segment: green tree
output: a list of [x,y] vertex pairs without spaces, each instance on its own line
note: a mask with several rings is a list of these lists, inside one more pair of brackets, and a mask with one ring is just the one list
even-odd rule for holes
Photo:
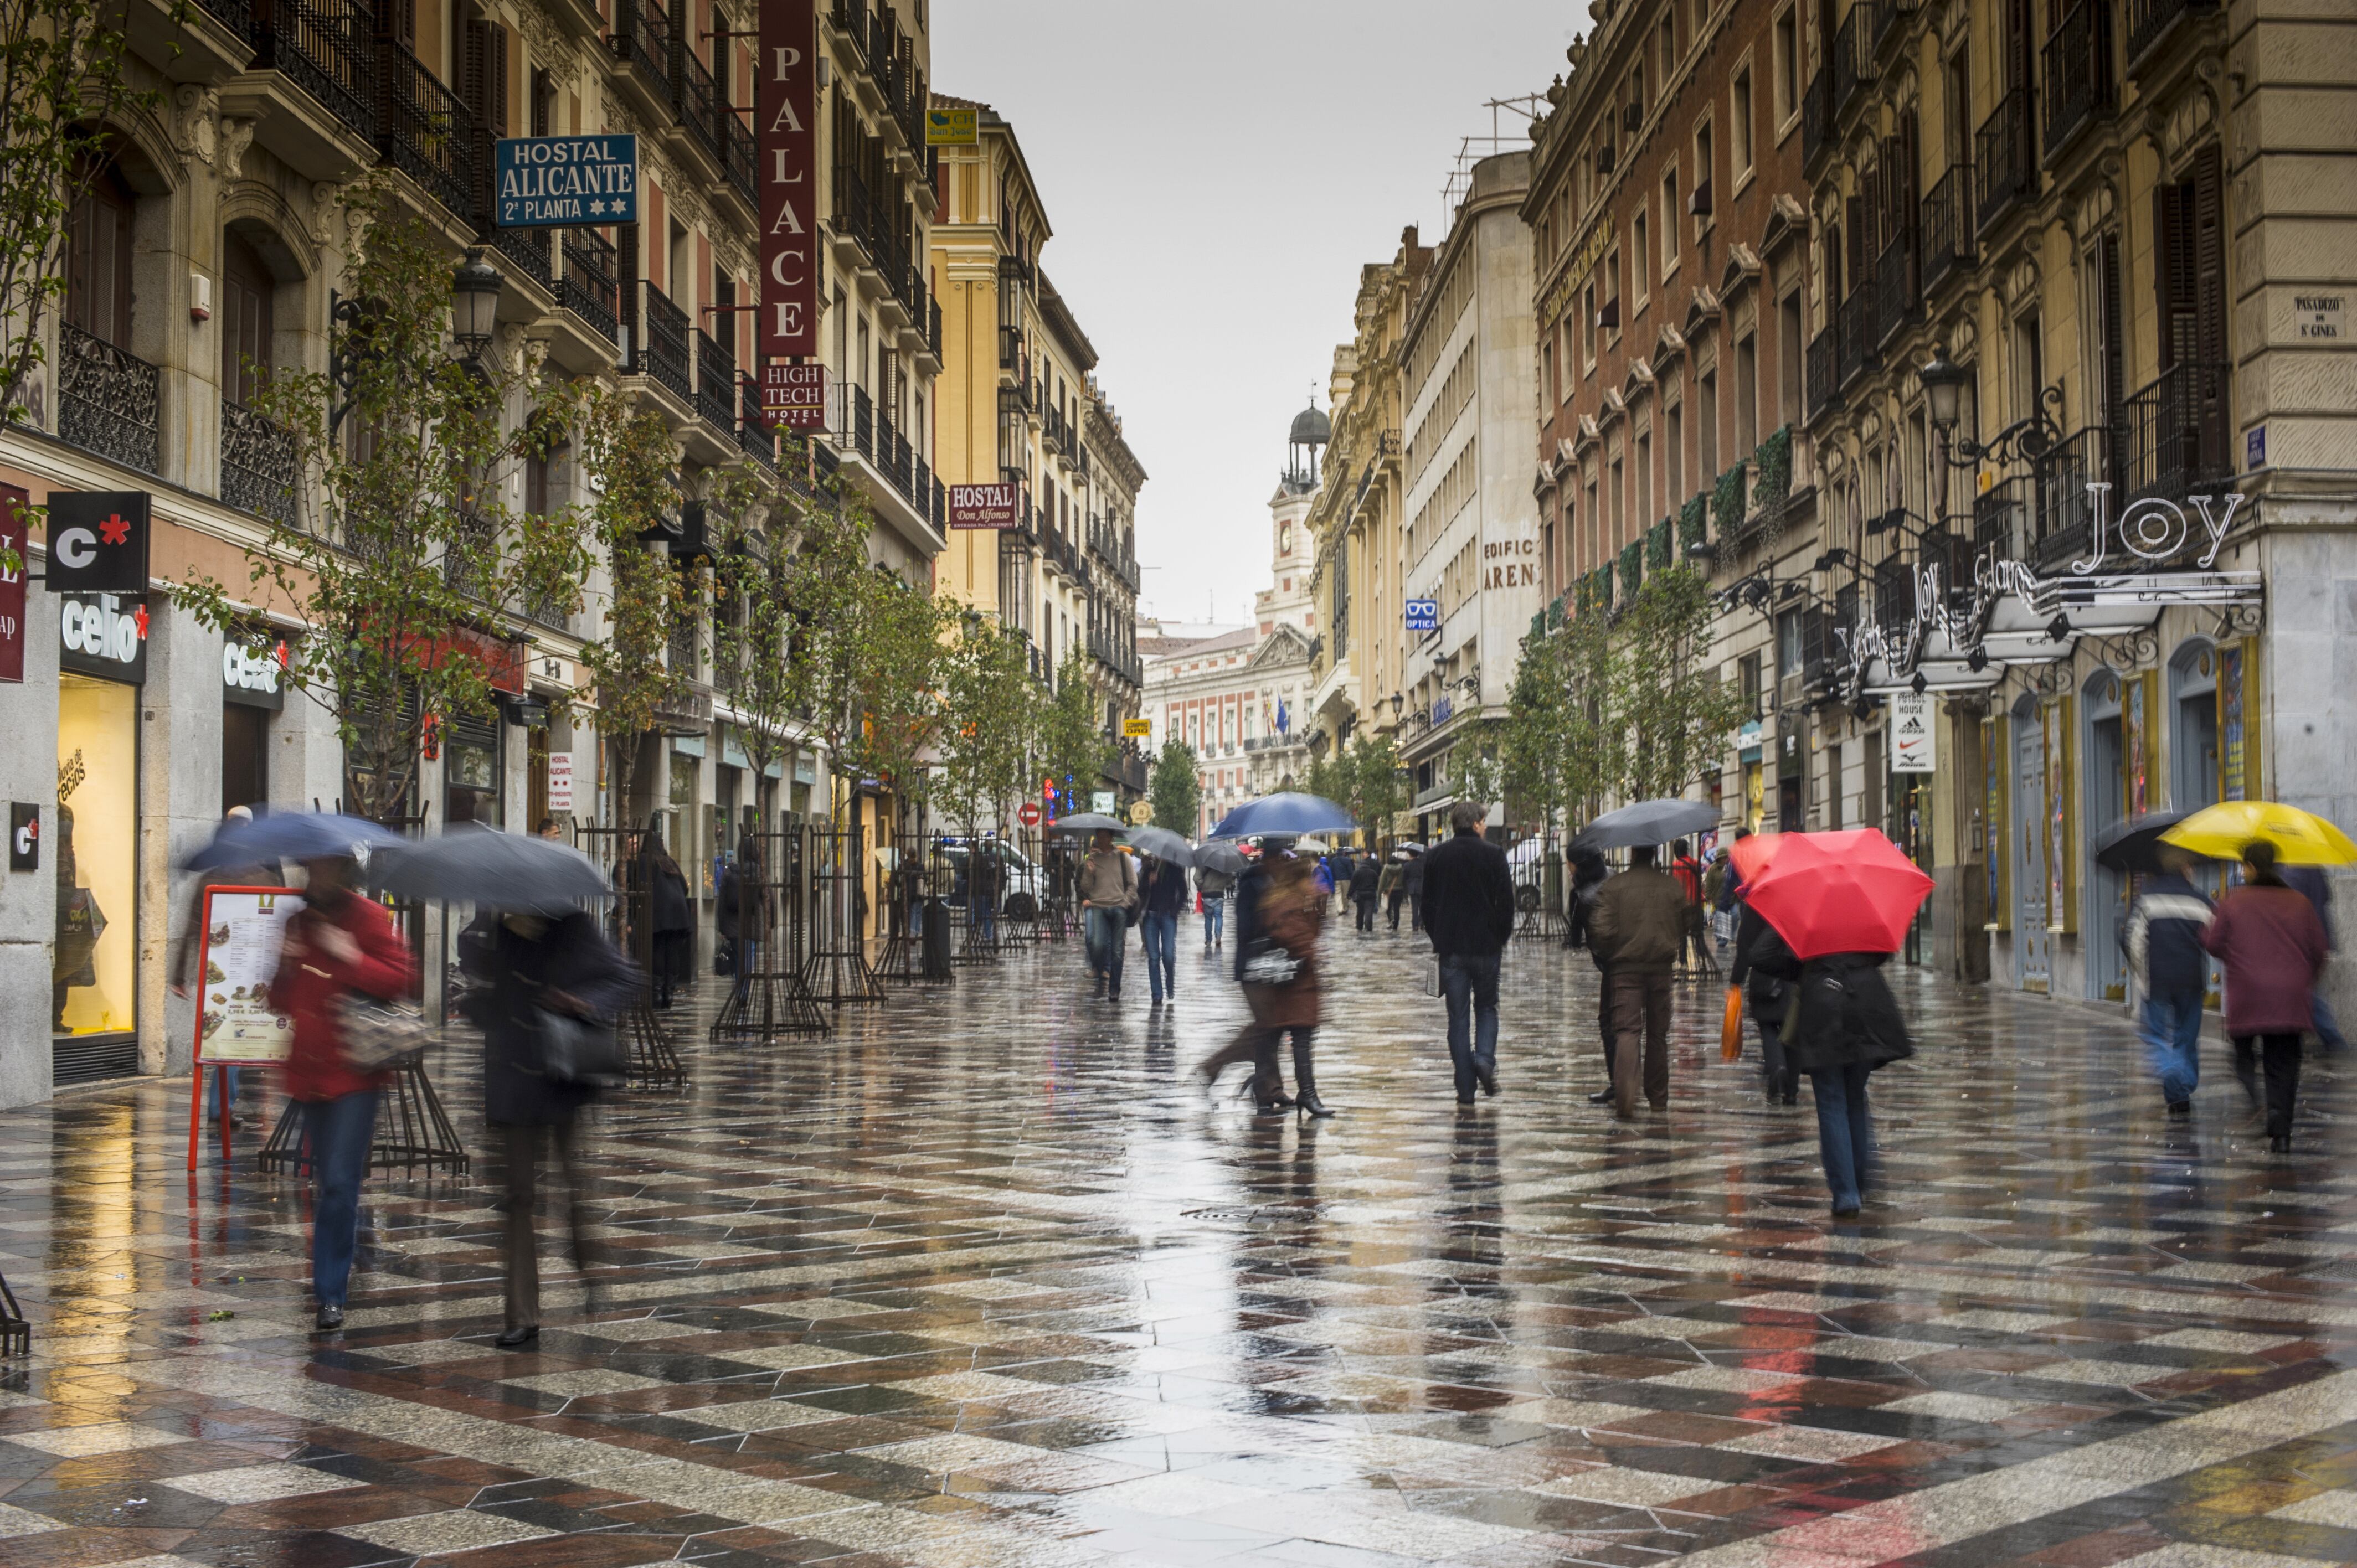
[[1677,796],[1719,761],[1729,733],[1742,719],[1740,693],[1717,678],[1717,667],[1708,662],[1715,608],[1706,581],[1693,569],[1678,565],[1649,576],[1620,625],[1625,706],[1630,741],[1625,755],[1622,791],[1631,800]]
[[1571,692],[1566,667],[1566,628],[1557,628],[1525,636],[1498,740],[1501,788],[1506,798],[1543,826],[1555,823],[1571,804],[1566,788]]
[[[792,725],[804,713],[804,694],[793,679],[792,645],[799,620],[792,596],[791,553],[802,521],[773,480],[748,463],[716,474],[706,495],[707,516],[721,519],[721,544],[713,572],[713,680],[740,716],[735,731],[758,779],[769,778],[773,765],[781,772]],[[799,457],[799,442],[786,435],[786,462]]]
[[1608,609],[1591,604],[1574,616],[1563,629],[1558,669],[1566,691],[1562,714],[1562,783],[1567,805],[1578,815],[1591,816],[1600,810],[1605,798],[1620,788],[1626,773],[1625,700],[1620,658]]
[[[345,751],[344,809],[381,822],[408,818],[427,735],[447,718],[491,713],[495,680],[512,673],[503,625],[507,611],[531,602],[576,607],[590,562],[580,518],[568,510],[538,516],[506,505],[511,476],[533,450],[543,450],[578,412],[570,385],[539,381],[527,362],[493,349],[464,363],[452,358],[448,317],[452,262],[441,240],[377,177],[358,182],[346,195],[361,233],[348,278],[352,296],[368,304],[358,324],[338,326],[335,348],[355,370],[348,393],[324,373],[279,370],[255,397],[256,411],[290,434],[303,487],[317,493],[318,526],[269,520],[267,547],[249,552],[248,582],[238,591],[199,572],[174,591],[205,625],[226,631],[244,626],[256,604],[291,609],[309,629],[290,645],[285,681],[333,715]],[[502,409],[516,393],[530,393],[541,413],[520,430],[507,429]]]
[[1349,791],[1349,784],[1339,754],[1331,755],[1324,748],[1313,746],[1310,760],[1297,786],[1302,792],[1340,803]]
[[1394,818],[1406,801],[1395,746],[1390,737],[1361,733],[1339,758],[1347,793],[1342,800],[1363,828],[1370,847],[1392,832]]
[[937,754],[946,779],[942,804],[972,834],[985,824],[996,825],[1007,803],[1027,789],[1032,690],[1023,643],[994,618],[964,610],[942,660],[942,712]]
[[1149,779],[1149,794],[1155,825],[1192,837],[1200,820],[1201,796],[1198,757],[1192,747],[1175,736],[1166,741],[1157,757]]
[[1053,691],[1043,694],[1038,720],[1036,760],[1041,776],[1069,782],[1082,808],[1114,758],[1116,745],[1105,733],[1101,701],[1085,656],[1076,648],[1068,650],[1058,669]]
[[1449,752],[1449,766],[1457,798],[1486,808],[1501,803],[1504,791],[1501,726],[1497,721],[1487,721],[1475,725],[1458,737]]

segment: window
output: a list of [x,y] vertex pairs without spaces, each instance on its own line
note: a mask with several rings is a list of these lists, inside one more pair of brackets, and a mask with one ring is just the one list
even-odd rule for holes
[[1666,91],[1678,58],[1674,13],[1665,13],[1660,24],[1657,38],[1657,48],[1660,74],[1659,79]]
[[1780,680],[1799,675],[1802,671],[1803,658],[1803,614],[1797,609],[1781,611],[1776,618],[1775,626],[1777,672]]
[[1679,264],[1678,222],[1679,200],[1678,174],[1674,163],[1663,175],[1661,196],[1663,216],[1661,229],[1661,273],[1665,281]]
[[67,219],[68,285],[64,320],[76,328],[128,351],[132,346],[133,193],[116,172],[111,167],[97,172]]
[[1803,393],[1805,349],[1803,333],[1803,311],[1800,293],[1797,288],[1786,295],[1780,304],[1778,317],[1778,349],[1781,372],[1778,419],[1779,424],[1799,424],[1803,418]]
[[1748,334],[1737,341],[1735,351],[1735,449],[1738,458],[1749,455],[1758,444],[1758,362],[1756,335]]
[[1706,119],[1696,131],[1695,138],[1695,180],[1690,206],[1695,215],[1695,228],[1697,237],[1708,231],[1712,221],[1713,180],[1715,168],[1712,128]]
[[1663,456],[1665,473],[1664,498],[1669,504],[1675,507],[1684,497],[1683,452],[1684,435],[1684,411],[1682,405],[1672,405],[1665,413],[1666,426]]
[[1650,279],[1651,255],[1648,241],[1648,218],[1641,209],[1632,220],[1631,252],[1631,279],[1636,306],[1641,308],[1650,295],[1651,285]]
[[1753,166],[1753,111],[1751,76],[1748,67],[1736,75],[1732,87],[1730,153],[1734,173],[1738,183]]
[[1649,433],[1638,436],[1636,446],[1636,489],[1635,515],[1641,528],[1654,514],[1652,499],[1652,436]]
[[1775,20],[1772,43],[1773,56],[1772,60],[1775,122],[1780,127],[1796,112],[1800,104],[1799,62],[1796,11],[1789,8]]
[[272,363],[272,297],[274,283],[252,244],[234,232],[225,232],[220,295],[221,397],[234,403],[250,407],[267,375]]
[[1762,657],[1757,652],[1742,656],[1738,664],[1738,680],[1742,701],[1742,710],[1747,717],[1756,719],[1762,716]]
[[1712,485],[1720,472],[1717,438],[1718,407],[1716,371],[1706,371],[1698,380],[1697,440],[1698,444],[1697,480],[1701,486]]
[[1583,364],[1587,371],[1593,372],[1596,358],[1596,332],[1598,317],[1598,305],[1596,286],[1591,282],[1584,291],[1581,321],[1581,339]]
[[1615,458],[1611,465],[1610,489],[1613,515],[1611,521],[1611,535],[1614,542],[1626,539],[1628,516],[1625,466],[1621,460]]

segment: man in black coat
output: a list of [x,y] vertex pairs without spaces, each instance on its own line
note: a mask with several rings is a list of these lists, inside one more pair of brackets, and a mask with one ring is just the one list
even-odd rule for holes
[[1438,960],[1448,1019],[1448,1040],[1458,1104],[1473,1104],[1476,1083],[1487,1094],[1496,1095],[1495,1058],[1499,1020],[1497,998],[1502,950],[1513,932],[1513,889],[1505,853],[1481,837],[1485,809],[1461,800],[1450,811],[1453,837],[1423,857],[1423,922]]
[[1355,908],[1357,931],[1372,933],[1374,926],[1381,867],[1376,856],[1371,854],[1358,861],[1352,871],[1349,884],[1350,896]]

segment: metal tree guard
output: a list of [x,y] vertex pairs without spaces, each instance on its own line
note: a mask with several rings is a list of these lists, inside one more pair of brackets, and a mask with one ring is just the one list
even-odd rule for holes
[[808,940],[805,920],[809,829],[783,825],[777,830],[754,834],[761,936],[752,968],[747,969],[740,942],[737,980],[707,1033],[713,1042],[751,1043],[788,1036],[819,1036],[832,1031],[832,1023],[811,993],[802,970]]
[[[444,1110],[422,1061],[413,1061],[395,1069],[377,1118],[370,1157],[371,1171],[401,1169],[406,1178],[423,1166],[429,1176],[438,1167],[464,1176],[470,1167],[470,1158]],[[258,1168],[268,1174],[296,1174],[308,1165],[308,1154],[302,1133],[299,1102],[289,1100],[257,1158]]]
[[801,983],[814,1001],[838,1010],[846,1004],[882,1004],[888,994],[866,953],[858,918],[859,894],[866,845],[866,830],[838,829],[830,825],[805,829],[808,850],[806,886],[811,915],[811,944],[799,973]]

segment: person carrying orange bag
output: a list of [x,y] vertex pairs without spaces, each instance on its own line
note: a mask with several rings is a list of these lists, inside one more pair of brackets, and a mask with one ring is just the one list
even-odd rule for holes
[[1730,1062],[1738,1060],[1741,1053],[1741,1026],[1743,1007],[1742,987],[1730,983],[1726,990],[1720,1040],[1721,1060]]

